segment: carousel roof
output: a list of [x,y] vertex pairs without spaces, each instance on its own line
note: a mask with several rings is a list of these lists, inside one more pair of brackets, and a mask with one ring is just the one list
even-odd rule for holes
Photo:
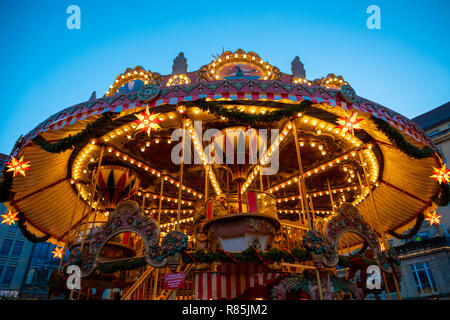
[[[137,199],[142,199],[150,213],[157,208],[151,203],[159,200],[159,180],[166,176],[163,206],[167,216],[176,211],[176,201],[179,165],[171,163],[170,154],[174,144],[170,143],[171,131],[182,126],[183,116],[193,120],[203,120],[207,126],[222,129],[234,123],[197,107],[200,101],[215,102],[225,108],[237,108],[248,114],[268,113],[295,105],[308,99],[313,105],[305,114],[290,120],[296,127],[301,140],[311,144],[304,152],[305,174],[312,173],[307,178],[308,191],[318,214],[325,218],[333,209],[329,200],[329,191],[340,196],[336,199],[354,203],[362,215],[373,222],[375,230],[403,232],[412,225],[419,214],[435,206],[431,199],[439,190],[439,184],[431,178],[432,168],[442,166],[438,153],[416,159],[405,153],[373,119],[381,119],[397,130],[408,145],[417,148],[435,148],[430,140],[414,122],[392,110],[357,95],[342,77],[329,74],[321,79],[307,80],[303,66],[297,57],[292,63],[292,74],[284,73],[259,57],[256,53],[239,50],[233,52],[224,52],[210,63],[195,71],[188,72],[185,57],[180,54],[174,61],[172,74],[164,75],[137,67],[117,76],[107,93],[101,98],[92,97],[88,100],[65,109],[50,117],[17,141],[9,157],[30,161],[31,169],[14,177],[11,190],[15,193],[8,206],[24,213],[29,230],[39,236],[50,234],[54,243],[65,241],[68,229],[81,220],[90,192],[92,166],[98,162],[102,145],[106,156],[102,164],[110,167],[101,178],[117,187],[117,171],[112,166],[122,166],[133,170],[140,184],[135,191]],[[297,211],[298,194],[292,182],[298,177],[294,138],[286,138],[279,147],[280,169],[277,175],[264,182],[264,190],[275,197],[280,215]],[[183,184],[183,219],[192,217],[194,203],[204,196],[205,171],[201,165],[187,164]],[[136,133],[136,114],[141,114],[148,109],[157,116],[159,130],[151,133],[149,138],[145,132]],[[78,141],[73,148],[51,152],[42,147],[42,142],[63,144],[64,140],[86,132],[91,139]],[[353,134],[337,129],[340,120],[357,112],[361,128]],[[230,188],[225,171],[214,167],[215,194]],[[355,174],[360,168],[359,159],[367,162],[368,180],[359,184]],[[284,130],[290,122],[283,119],[256,126]],[[379,223],[375,221],[373,205],[364,186],[370,187],[373,192]],[[253,187],[260,181],[249,177],[243,190]],[[106,115],[111,119],[104,125],[95,127]],[[347,241],[355,244],[358,239],[348,236]],[[331,189],[326,187],[327,179],[331,184]],[[93,133],[85,128],[96,128]],[[169,218],[161,222],[171,223]],[[321,149],[314,148],[317,142]]]

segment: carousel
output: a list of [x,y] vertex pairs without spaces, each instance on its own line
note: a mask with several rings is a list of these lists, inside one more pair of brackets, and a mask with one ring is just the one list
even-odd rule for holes
[[[381,291],[401,299],[399,261],[389,243],[390,238],[408,239],[414,235],[423,223],[440,223],[435,207],[449,203],[449,174],[436,148],[416,124],[394,111],[359,96],[343,77],[332,74],[310,81],[298,56],[293,60],[290,74],[284,73],[255,53],[240,50],[223,52],[198,70],[188,72],[187,61],[182,52],[174,59],[171,74],[163,75],[138,66],[117,76],[104,96],[97,98],[95,91],[89,99],[53,115],[17,141],[2,172],[0,194],[7,207],[2,223],[18,225],[25,236],[32,242],[48,241],[56,245],[54,256],[62,261],[49,280],[49,298],[65,295],[66,299],[178,300],[263,299],[332,300],[378,298]],[[68,266],[79,266],[80,285],[67,289]]]

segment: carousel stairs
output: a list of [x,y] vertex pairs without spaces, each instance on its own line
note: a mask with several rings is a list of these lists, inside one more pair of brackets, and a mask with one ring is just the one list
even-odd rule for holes
[[[175,290],[163,290],[164,275],[164,271],[169,272],[168,269],[159,269],[158,274],[156,300],[194,300],[194,280],[193,275],[189,272],[192,268],[192,264],[187,264],[184,269],[185,275],[185,286],[183,289]],[[155,274],[157,269],[149,266],[147,268],[131,286],[126,291],[122,296],[120,300],[151,300],[153,296]]]
[[148,266],[146,270],[142,274],[128,289],[122,296],[120,300],[140,300],[140,297],[144,298],[151,296],[152,283],[153,275],[156,269],[154,267]]

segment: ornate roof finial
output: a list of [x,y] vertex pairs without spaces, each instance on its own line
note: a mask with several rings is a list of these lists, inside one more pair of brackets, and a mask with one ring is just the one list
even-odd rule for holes
[[187,60],[184,56],[184,52],[180,52],[178,56],[174,59],[172,69],[172,74],[176,75],[177,74],[183,74],[187,73]]
[[299,57],[297,55],[294,60],[291,63],[291,68],[292,74],[294,78],[300,78],[304,79],[306,78],[306,74],[303,63],[301,62]]
[[92,93],[90,98],[89,101],[97,100],[96,99],[96,91],[92,91],[94,92]]

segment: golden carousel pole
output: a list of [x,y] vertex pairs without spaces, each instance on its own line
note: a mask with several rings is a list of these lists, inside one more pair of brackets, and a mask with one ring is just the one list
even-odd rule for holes
[[185,139],[186,132],[185,128],[185,124],[183,121],[183,136],[182,140],[183,144],[181,154],[181,160],[179,178],[178,202],[177,205],[177,216],[176,231],[180,231],[180,225],[181,207],[182,187],[183,179],[184,159]]
[[[369,223],[371,227],[372,230],[375,230],[373,226],[373,224],[370,211],[367,207],[365,203],[365,202],[362,201],[364,205],[364,209],[367,213],[369,219]],[[385,286],[388,297],[388,300],[391,300],[390,291],[389,291],[385,276],[383,272],[382,273],[383,281]],[[360,186],[363,195],[364,190],[364,186],[361,179],[360,174],[357,170],[357,175]],[[369,190],[370,189],[370,185],[368,185]]]
[[[336,215],[337,213],[336,208],[335,210],[335,205],[333,197],[331,188],[330,183],[328,177],[327,179],[327,184],[328,190],[330,197],[331,204],[332,208],[333,215]],[[341,251],[344,252],[344,250]]]
[[[180,232],[180,226],[181,208],[181,204],[183,176],[184,162],[185,140],[186,131],[185,126],[186,122],[183,122],[183,136],[182,140],[183,146],[182,144],[181,159],[179,175],[179,188],[178,192],[177,213],[177,217],[175,230]],[[172,293],[170,300],[176,300],[177,292],[179,290],[175,290],[173,295]],[[180,259],[180,263],[178,266],[178,270],[182,269],[181,268],[181,257]]]
[[[207,201],[208,195],[208,187],[209,185],[208,181],[208,177],[210,168],[209,164],[208,164],[205,169],[205,204],[206,206],[208,199]],[[228,171],[227,173],[227,180],[228,178]]]
[[[164,186],[164,178],[162,174],[161,176],[160,193],[158,209],[158,217],[157,221],[158,229],[160,226],[160,222],[162,207],[162,202]],[[157,267],[154,274],[154,281],[153,286],[152,299],[155,300],[156,300],[157,291],[159,274],[159,270]]]
[[262,173],[260,169],[259,171],[260,185],[260,190],[261,192],[265,191],[263,189],[263,182]]
[[[295,122],[292,122],[292,131],[293,131],[297,157],[299,169],[300,178],[298,180],[298,186],[300,195],[303,199],[305,206],[305,210],[307,213],[309,228],[312,232],[313,226],[311,220],[308,203],[306,197],[306,186],[305,182],[301,156],[300,149],[297,136],[297,132]],[[315,270],[320,300],[323,300],[323,296],[322,291],[319,271],[316,266]]]
[[[83,211],[82,211],[80,223],[84,218],[84,216],[86,209],[87,205],[87,201],[84,201]],[[81,225],[79,222],[78,225],[77,224],[75,234],[78,235],[80,231]],[[72,300],[74,291],[74,289],[71,289],[70,296],[69,295],[69,300]],[[92,177],[91,182],[92,184],[93,178],[93,177]],[[81,193],[80,190],[79,192]]]
[[317,218],[314,207],[313,202],[313,200],[311,196],[307,194],[306,196],[309,201],[310,211],[311,209],[313,219],[312,220],[312,224],[314,229],[317,225]]
[[[384,231],[381,223],[379,217],[376,205],[370,185],[368,178],[366,169],[364,165],[364,161],[362,155],[360,154],[359,153],[361,165],[363,169],[364,177],[366,181],[367,187],[368,185],[369,195],[374,211],[376,219],[376,221],[382,237],[382,241],[385,248],[386,251],[388,247],[388,245]],[[388,286],[385,275],[382,271],[382,275],[389,301],[390,300],[391,300],[390,292]],[[395,284],[396,283],[397,295],[398,300],[401,300],[401,296],[399,291],[398,289],[398,285],[396,282],[396,279],[394,279]],[[359,178],[359,174],[358,172],[358,176]]]
[[332,197],[332,192],[330,184],[329,179],[327,179],[328,192],[329,192],[331,204],[332,206],[332,210],[335,215],[336,213],[334,202],[333,195]]

